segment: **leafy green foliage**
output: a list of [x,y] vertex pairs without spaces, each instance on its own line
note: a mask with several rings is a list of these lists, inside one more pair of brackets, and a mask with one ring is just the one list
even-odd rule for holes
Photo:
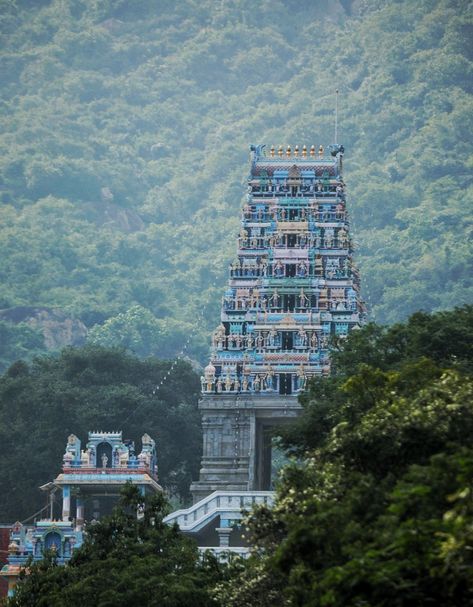
[[[171,362],[152,359],[140,360],[117,349],[108,349],[98,346],[88,346],[80,349],[67,348],[57,357],[38,357],[30,364],[20,361],[11,366],[0,379],[0,456],[3,463],[0,469],[0,483],[9,490],[3,492],[0,499],[0,520],[24,519],[44,504],[37,487],[52,479],[60,470],[67,435],[74,433],[84,440],[90,430],[122,430],[125,438],[134,439],[137,445],[145,431],[157,441],[160,482],[173,493],[184,499],[188,497],[189,482],[197,476],[201,452],[200,416],[197,410],[198,377],[186,362],[178,362],[171,371]],[[154,390],[166,378],[158,391]]]
[[107,347],[121,347],[141,357],[157,355],[161,358],[171,358],[175,353],[177,344],[182,344],[182,349],[180,354],[186,350],[189,335],[196,331],[191,322],[178,321],[170,317],[158,319],[146,308],[136,305],[126,311],[108,319],[102,324],[96,324],[90,330],[88,337],[89,342]]
[[[299,456],[282,474],[274,509],[261,508],[247,521],[256,550],[247,564],[242,563],[232,579],[220,582],[217,589],[218,597],[227,597],[226,605],[237,606],[254,603],[257,596],[257,580],[273,591],[270,604],[311,607],[338,606],[406,607],[412,605],[440,604],[450,607],[473,604],[473,509],[472,494],[473,452],[470,441],[473,430],[473,407],[472,352],[466,340],[473,329],[473,309],[468,307],[435,315],[415,314],[406,323],[384,328],[371,324],[351,334],[336,355],[338,375],[311,384],[304,397],[302,422],[283,438],[288,449]],[[448,340],[454,328],[459,339]]]
[[210,554],[200,559],[195,544],[180,533],[177,527],[165,525],[163,519],[168,507],[161,494],[144,500],[144,516],[137,519],[137,508],[143,505],[143,500],[136,487],[128,487],[124,490],[121,507],[115,509],[113,515],[89,527],[84,545],[75,552],[69,564],[65,567],[56,565],[52,557],[31,566],[29,574],[20,580],[14,597],[7,602],[8,607],[66,607],[72,604],[82,607],[93,605],[100,607],[127,607],[134,604],[161,607],[195,606],[200,607],[215,605],[210,595],[210,587],[223,576],[222,568]]
[[[400,397],[410,397],[421,386],[440,377],[442,370],[452,368],[469,374],[473,372],[471,345],[473,338],[473,306],[464,306],[455,310],[430,314],[419,312],[413,315],[404,323],[397,323],[391,326],[382,326],[371,323],[351,333],[348,340],[335,341],[331,353],[336,376],[322,380],[316,379],[312,381],[310,389],[301,396],[304,412],[300,419],[288,429],[282,429],[284,446],[295,454],[302,454],[308,449],[317,448],[342,417],[350,416],[358,418],[376,403],[381,395],[388,392]],[[347,404],[347,393],[351,393],[351,402]]]
[[32,358],[34,355],[42,352],[44,348],[44,340],[41,334],[24,323],[20,323],[16,325],[7,321],[0,320],[0,371],[6,368],[12,361],[24,358]]
[[[471,302],[471,255],[468,210],[472,203],[471,164],[472,91],[471,4],[463,0],[304,2],[273,0],[216,3],[212,0],[171,2],[46,0],[39,2],[3,2],[1,14],[2,48],[2,106],[0,150],[0,184],[2,207],[0,306],[35,305],[59,307],[81,319],[108,343],[124,343],[117,326],[136,305],[149,311],[142,344],[132,340],[135,351],[151,351],[146,341],[158,322],[173,321],[158,337],[153,354],[178,352],[191,334],[191,355],[202,359],[207,351],[209,330],[215,327],[227,264],[233,255],[247,164],[248,142],[329,144],[333,137],[334,89],[340,88],[340,138],[346,146],[346,179],[366,299],[377,322],[398,322],[418,309],[437,310]],[[136,329],[132,319],[127,335]]]

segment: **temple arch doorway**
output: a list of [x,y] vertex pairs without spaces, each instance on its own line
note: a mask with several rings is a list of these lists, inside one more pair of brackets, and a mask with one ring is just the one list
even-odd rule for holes
[[279,471],[288,461],[283,451],[279,446],[278,433],[278,429],[289,421],[281,419],[275,420],[261,418],[256,423],[255,466],[254,485],[253,489],[263,491],[274,490],[274,485],[278,475]]

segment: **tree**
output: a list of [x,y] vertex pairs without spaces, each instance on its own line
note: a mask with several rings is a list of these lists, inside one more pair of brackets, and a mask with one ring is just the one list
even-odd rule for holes
[[413,315],[406,324],[388,328],[371,325],[351,334],[335,353],[337,375],[311,383],[303,399],[303,421],[284,437],[286,448],[299,457],[282,471],[274,508],[260,507],[246,522],[256,550],[230,580],[221,581],[217,596],[226,598],[226,605],[241,606],[243,597],[249,604],[258,600],[258,581],[272,591],[272,604],[310,607],[341,606],[405,607],[422,604],[473,605],[473,519],[472,496],[473,450],[470,443],[473,430],[473,381],[471,373],[472,353],[462,342],[442,344],[438,336],[449,337],[456,316],[463,335],[468,335],[473,327],[470,308],[447,313]]
[[[100,607],[127,607],[133,604],[146,605],[150,607],[206,606],[215,605],[209,591],[223,575],[222,567],[211,554],[200,558],[196,544],[181,534],[176,526],[169,526],[163,523],[163,517],[168,513],[168,504],[160,493],[150,498],[143,498],[136,487],[129,486],[124,489],[120,506],[114,510],[112,515],[88,527],[83,546],[75,552],[67,566],[57,566],[52,555],[47,555],[46,559],[30,566],[28,574],[20,579],[14,597],[7,602],[8,607],[65,607],[72,604],[82,607],[93,605]],[[144,506],[143,517],[137,517],[137,510]]]
[[0,454],[3,464],[0,468],[0,483],[9,489],[2,493],[0,500],[0,516],[2,520],[23,519],[43,505],[38,487],[56,475],[60,470],[65,442],[69,434],[73,433],[85,439],[88,431],[100,429],[122,430],[125,438],[133,439],[138,444],[144,431],[149,433],[157,441],[159,480],[180,499],[187,499],[190,481],[197,476],[201,452],[200,416],[197,410],[197,398],[200,385],[198,377],[187,363],[180,361],[141,360],[118,349],[109,349],[98,346],[88,346],[81,348],[66,348],[57,356],[38,357],[30,364],[19,362],[12,365],[0,379]]
[[8,322],[0,320],[0,372],[4,371],[13,361],[24,358],[30,359],[37,355],[45,351],[44,339],[40,332],[36,331],[24,323],[16,325]]
[[125,312],[108,319],[101,325],[94,325],[89,332],[88,342],[108,347],[122,347],[138,356],[144,357],[151,356],[158,356],[162,358],[173,355],[177,344],[185,345],[187,336],[194,329],[190,323],[180,323],[172,319],[158,319],[146,308],[136,305]]

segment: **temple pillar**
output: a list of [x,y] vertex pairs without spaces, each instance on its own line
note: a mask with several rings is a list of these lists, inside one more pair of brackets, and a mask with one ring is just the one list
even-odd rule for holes
[[65,484],[62,488],[63,503],[62,506],[62,517],[63,521],[68,521],[70,517],[71,503],[70,504],[71,495],[70,486]]
[[85,508],[84,503],[84,497],[80,495],[78,495],[76,499],[76,526],[81,530],[84,523]]
[[232,531],[232,527],[230,525],[230,521],[225,519],[221,520],[221,526],[216,528],[217,533],[219,538],[219,547],[229,547],[230,543],[230,536]]

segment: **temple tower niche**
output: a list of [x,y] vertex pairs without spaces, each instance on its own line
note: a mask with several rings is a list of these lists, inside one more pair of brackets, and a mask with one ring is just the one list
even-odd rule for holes
[[204,439],[202,465],[199,481],[193,483],[191,490],[196,501],[215,491],[254,491],[270,489],[270,469],[271,447],[268,430],[297,416],[300,411],[298,397],[310,378],[330,374],[329,341],[331,336],[344,337],[363,321],[363,307],[359,293],[359,275],[352,259],[353,250],[350,236],[342,169],[343,145],[332,145],[326,155],[323,146],[273,148],[266,154],[263,145],[252,145],[248,191],[242,213],[236,260],[230,265],[228,286],[222,299],[221,322],[213,334],[210,361],[202,378],[202,398],[199,404],[202,415]]

